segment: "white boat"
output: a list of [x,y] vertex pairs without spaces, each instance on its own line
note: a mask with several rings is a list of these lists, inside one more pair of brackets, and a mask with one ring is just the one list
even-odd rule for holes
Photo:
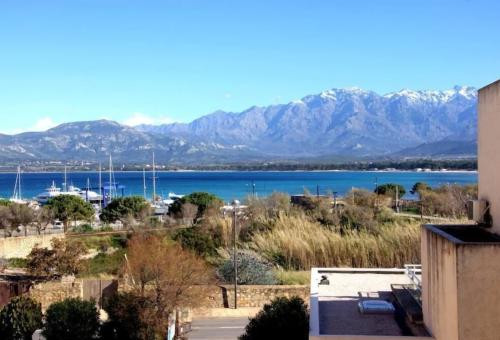
[[66,195],[77,196],[83,199],[84,201],[92,203],[100,203],[102,199],[101,195],[91,190],[90,189],[89,181],[87,181],[87,188],[83,190],[73,185],[67,185],[67,173],[65,168],[63,187],[64,190],[56,186],[54,180],[51,186],[46,189],[47,190],[41,193],[42,194],[37,195],[36,200],[41,204],[45,204],[52,198],[62,195]]
[[11,202],[21,204],[26,204],[29,202],[23,199],[22,200],[21,183],[21,170],[19,165],[17,168],[17,174],[12,197],[8,200]]

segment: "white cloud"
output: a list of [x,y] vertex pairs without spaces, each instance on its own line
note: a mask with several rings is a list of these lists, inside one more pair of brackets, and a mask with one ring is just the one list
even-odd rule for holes
[[31,131],[44,131],[54,127],[58,125],[57,123],[52,120],[52,118],[48,117],[43,117],[36,121],[34,125],[31,129]]
[[43,117],[35,121],[35,123],[31,126],[26,127],[22,128],[16,128],[8,130],[2,131],[4,133],[12,135],[14,134],[18,134],[24,132],[45,131],[58,125],[51,117]]
[[161,117],[152,117],[142,113],[138,112],[134,113],[128,118],[121,122],[125,125],[131,126],[135,126],[145,124],[150,125],[169,124],[174,122],[176,121],[171,118],[163,116]]

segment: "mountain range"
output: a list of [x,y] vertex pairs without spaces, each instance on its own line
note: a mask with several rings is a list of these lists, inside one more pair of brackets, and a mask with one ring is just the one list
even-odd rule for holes
[[284,104],[260,107],[254,106],[242,112],[217,111],[187,123],[179,123],[130,127],[106,120],[66,123],[43,132],[28,132],[15,135],[0,135],[0,161],[27,160],[105,160],[109,154],[121,162],[142,162],[150,160],[153,149],[159,161],[182,164],[238,162],[273,160],[285,160],[324,157],[338,157],[351,159],[383,157],[455,157],[472,156],[476,155],[477,123],[477,92],[474,88],[457,86],[449,90],[441,91],[423,91],[403,90],[383,95],[357,88],[328,90]]

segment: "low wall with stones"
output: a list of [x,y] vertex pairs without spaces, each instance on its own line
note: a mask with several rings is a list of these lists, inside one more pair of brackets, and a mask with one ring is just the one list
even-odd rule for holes
[[0,238],[0,258],[25,258],[31,251],[33,247],[37,244],[41,247],[51,247],[51,240],[55,238],[65,238],[64,234],[49,234],[43,235],[22,236],[14,237]]
[[30,298],[31,297],[42,305],[42,310],[45,311],[52,303],[59,302],[67,298],[83,298],[83,289],[81,280],[62,280],[60,281],[54,281],[44,282],[33,285],[29,291]]
[[[256,307],[260,308],[265,304],[277,297],[288,297],[297,296],[301,298],[307,303],[309,299],[310,290],[308,285],[240,285],[237,290],[237,299],[238,307]],[[234,308],[234,286],[226,285],[219,286],[211,286],[206,289],[205,298],[203,305],[204,307],[213,308]]]

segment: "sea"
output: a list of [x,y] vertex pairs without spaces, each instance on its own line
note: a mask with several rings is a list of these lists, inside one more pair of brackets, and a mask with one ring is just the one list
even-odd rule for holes
[[[415,182],[425,182],[434,187],[449,184],[457,184],[461,185],[477,183],[477,172],[463,172],[445,171],[433,172],[401,171],[164,171],[156,172],[156,193],[165,197],[170,193],[183,195],[198,191],[211,192],[227,202],[237,199],[244,201],[247,196],[254,194],[260,197],[267,196],[274,192],[284,192],[290,194],[301,194],[307,191],[313,194],[330,194],[334,193],[341,196],[353,188],[361,188],[373,190],[377,184],[390,183],[397,183],[407,188],[405,198],[413,198],[409,192]],[[152,195],[153,177],[151,172],[142,173],[132,171],[122,172],[116,171],[114,175],[114,180],[120,187],[119,194],[128,195],[144,195],[144,178],[146,183],[146,195],[149,199]],[[33,198],[42,192],[54,182],[60,188],[64,180],[64,172],[44,172],[42,173],[21,173],[21,193],[23,198]],[[99,176],[98,172],[67,172],[67,183],[85,189],[90,182],[90,189],[98,191]],[[0,173],[0,197],[7,198],[12,196],[16,179],[16,173]],[[109,177],[107,173],[102,173],[102,182],[104,186]]]

